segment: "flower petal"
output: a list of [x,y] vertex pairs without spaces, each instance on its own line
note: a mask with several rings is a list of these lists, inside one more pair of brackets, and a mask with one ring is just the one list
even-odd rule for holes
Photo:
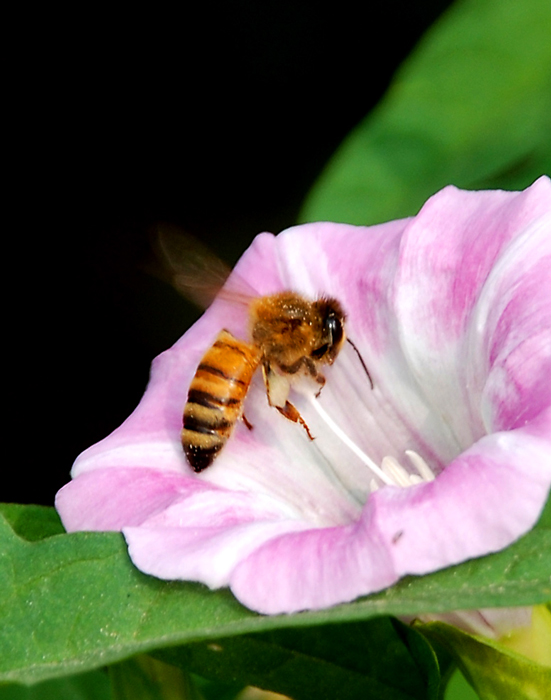
[[[401,242],[400,263],[395,281],[395,314],[398,324],[398,339],[409,374],[417,383],[418,393],[426,398],[433,418],[440,417],[440,425],[432,432],[447,435],[447,445],[455,444],[457,454],[495,427],[483,425],[479,400],[493,362],[506,362],[507,351],[524,340],[530,341],[516,363],[530,351],[540,367],[532,379],[540,384],[545,372],[541,364],[549,353],[550,274],[549,262],[540,258],[550,252],[549,217],[551,210],[551,183],[548,178],[542,178],[524,192],[465,192],[449,186],[431,198],[407,227]],[[536,342],[535,337],[543,330],[545,337]],[[451,455],[443,451],[448,461]],[[534,285],[529,281],[534,274]]]
[[84,473],[64,486],[56,496],[56,507],[62,518],[63,524],[69,532],[83,530],[121,530],[124,526],[139,525],[155,514],[162,512],[173,503],[184,496],[215,488],[199,480],[183,479],[181,474],[166,472],[160,469],[134,468],[99,468]]
[[524,192],[486,191],[461,191],[450,185],[428,200],[419,213],[408,225],[401,242],[399,274],[396,283],[396,308],[401,320],[404,333],[409,332],[414,339],[420,335],[425,339],[426,349],[438,350],[461,336],[469,319],[479,294],[504,249],[528,227],[541,217],[549,214],[551,199],[551,181],[543,176]]
[[237,564],[264,543],[287,532],[303,529],[306,524],[296,520],[273,520],[264,522],[248,523],[240,525],[223,525],[216,527],[165,527],[145,526],[124,528],[123,532],[129,547],[129,553],[135,565],[142,571],[163,579],[173,579],[199,581],[214,589],[230,584],[231,575]]
[[416,218],[367,228],[325,223],[297,226],[276,237],[262,233],[239,262],[226,288],[253,287],[260,295],[291,289],[312,297],[336,296],[347,313],[347,334],[356,344],[374,380],[373,390],[356,354],[347,344],[334,365],[326,369],[327,382],[318,402],[377,463],[387,454],[401,461],[405,449],[421,453],[438,476],[435,481],[407,488],[385,487],[371,493],[373,476],[358,455],[347,454],[304,396],[293,390],[293,399],[316,440],[268,406],[261,376],[254,378],[245,407],[253,431],[240,424],[213,466],[197,477],[186,463],[180,443],[182,412],[189,384],[202,355],[223,326],[243,339],[247,332],[247,309],[228,302],[226,293],[218,298],[200,320],[170,349],[154,361],[149,386],[139,406],[118,430],[80,456],[73,469],[73,481],[58,493],[56,504],[67,529],[122,529],[137,567],[158,577],[201,581],[212,587],[228,585],[247,606],[268,613],[313,609],[347,601],[387,586],[405,574],[420,574],[502,548],[530,529],[539,516],[551,484],[551,235],[551,182],[544,177],[523,193],[442,191],[429,200]]
[[236,569],[231,579],[231,587],[238,599],[249,607],[267,614],[322,608],[382,589],[407,574],[422,574],[503,548],[531,528],[537,520],[547,496],[551,479],[551,454],[548,440],[551,417],[547,416],[529,429],[488,436],[453,462],[436,481],[407,489],[384,488],[371,495],[357,524],[288,534],[274,539],[252,552]]
[[496,433],[483,438],[453,461],[435,481],[403,490],[383,489],[372,495],[377,504],[375,523],[392,554],[397,575],[421,574],[501,549],[517,539],[535,524],[546,501],[551,483],[551,452],[550,448],[551,412],[538,418],[537,424],[509,432]]
[[551,213],[539,218],[509,245],[492,272],[477,304],[472,325],[485,330],[477,333],[481,340],[479,350],[473,342],[474,351],[479,357],[479,371],[484,380],[477,383],[484,388],[480,398],[485,431],[509,430],[526,424],[551,405],[551,280]]
[[387,547],[373,522],[373,511],[368,503],[359,522],[353,525],[312,530],[284,535],[270,541],[252,553],[237,566],[230,582],[232,590],[238,599],[247,606],[265,614],[288,613],[308,609],[317,609],[352,600],[366,593],[379,590],[395,582],[397,578]]

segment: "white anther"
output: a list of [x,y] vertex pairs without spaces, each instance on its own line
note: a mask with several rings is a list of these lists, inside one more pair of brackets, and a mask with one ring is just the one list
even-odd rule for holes
[[410,486],[409,474],[407,472],[398,461],[397,459],[391,456],[385,456],[381,462],[382,469],[393,481],[396,486],[406,487]]
[[419,454],[412,450],[406,450],[405,453],[418,474],[408,472],[395,457],[388,455],[383,458],[380,467],[362,450],[348,436],[331,418],[322,407],[315,397],[311,397],[310,400],[313,406],[322,419],[336,436],[353,451],[372,472],[374,476],[370,482],[370,491],[374,493],[380,486],[380,482],[386,484],[405,488],[416,484],[429,482],[435,479],[435,475],[424,459]]
[[417,470],[422,480],[426,482],[432,481],[435,479],[435,475],[426,462],[419,454],[412,450],[406,450],[405,453],[410,460],[413,465]]

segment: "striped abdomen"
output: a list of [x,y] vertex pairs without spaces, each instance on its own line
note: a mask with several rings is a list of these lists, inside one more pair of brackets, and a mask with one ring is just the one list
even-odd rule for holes
[[196,473],[209,466],[227,441],[237,421],[242,415],[244,401],[254,373],[259,363],[259,353],[255,347],[237,339],[226,330],[222,330],[214,343],[204,355],[191,383],[184,412],[182,439],[183,447],[189,463]]

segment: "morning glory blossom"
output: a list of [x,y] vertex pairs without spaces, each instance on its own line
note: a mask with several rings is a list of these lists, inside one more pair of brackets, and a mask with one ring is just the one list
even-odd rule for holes
[[71,482],[58,493],[56,505],[67,530],[123,530],[133,563],[141,570],[158,578],[199,581],[214,589],[228,585],[244,606],[268,614],[323,608],[381,590],[407,574],[423,574],[506,547],[535,525],[551,486],[551,181],[543,176],[524,192],[462,191],[450,185],[429,199],[416,217],[365,227],[333,223],[312,223],[291,228],[278,235],[260,234],[238,263],[228,285],[240,278],[262,295],[291,289],[313,299],[323,295],[337,298],[347,314],[346,332],[358,349],[373,380],[373,389],[352,347],[348,343],[325,373],[327,382],[318,398],[298,385],[290,395],[316,440],[268,406],[260,372],[255,376],[244,407],[252,429],[241,423],[211,467],[196,475],[187,464],[179,439],[188,387],[203,354],[223,327],[246,340],[247,311],[221,296],[176,344],[154,360],[146,393],[133,414],[107,438],[85,451],[74,463]]

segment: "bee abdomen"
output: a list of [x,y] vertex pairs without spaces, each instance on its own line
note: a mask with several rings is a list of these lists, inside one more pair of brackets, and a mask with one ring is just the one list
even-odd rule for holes
[[243,402],[259,360],[256,348],[236,339],[227,331],[223,330],[201,360],[190,386],[184,413],[182,441],[187,459],[194,471],[199,472],[208,467],[223,447],[230,436],[237,420],[241,417]]

